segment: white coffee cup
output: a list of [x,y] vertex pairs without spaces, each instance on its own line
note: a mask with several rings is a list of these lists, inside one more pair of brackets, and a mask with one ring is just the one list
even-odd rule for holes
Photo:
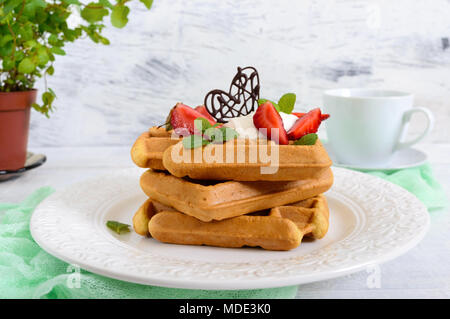
[[[326,121],[326,128],[328,144],[339,163],[344,164],[382,166],[389,162],[395,152],[400,149],[409,147],[423,139],[433,127],[434,121],[433,115],[429,109],[422,107],[413,107],[413,94],[391,90],[352,88],[346,89],[337,89],[325,91],[323,97],[324,101],[323,112],[330,114],[330,118]],[[404,141],[412,114],[417,112],[425,114],[427,121],[426,128],[420,135],[409,141]]]

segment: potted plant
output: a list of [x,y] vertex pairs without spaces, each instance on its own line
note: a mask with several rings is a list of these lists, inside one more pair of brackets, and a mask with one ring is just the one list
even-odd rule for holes
[[[54,72],[54,63],[57,55],[65,55],[64,46],[67,42],[72,42],[83,37],[88,36],[93,42],[106,45],[110,43],[102,34],[108,16],[112,25],[119,28],[124,27],[128,21],[129,8],[126,4],[131,0],[101,0],[85,4],[77,0],[1,0],[0,5],[0,170],[15,170],[25,166],[30,110],[32,108],[48,117],[54,108],[55,92],[45,84],[45,89],[38,102],[36,98],[37,90],[33,87],[37,78],[51,76]],[[151,8],[153,0],[140,0],[147,9]],[[70,23],[75,18],[79,19],[79,23]]]

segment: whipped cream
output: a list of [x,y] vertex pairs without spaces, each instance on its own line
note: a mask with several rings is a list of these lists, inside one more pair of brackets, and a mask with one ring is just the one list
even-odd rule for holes
[[298,117],[292,114],[288,114],[281,112],[279,113],[282,119],[283,123],[283,125],[286,131],[289,131],[297,120],[298,120]]
[[[230,119],[228,123],[225,124],[225,126],[233,128],[238,132],[240,138],[244,138],[255,139],[259,138],[262,139],[266,139],[266,137],[262,134],[259,131],[254,125],[253,121],[253,117],[256,111],[255,111],[247,115],[234,118]],[[288,131],[294,124],[298,118],[297,116],[280,112],[280,116],[281,116],[285,130]]]
[[257,138],[263,139],[267,138],[262,134],[259,131],[254,125],[253,121],[253,117],[255,113],[255,111],[247,115],[234,118],[230,119],[226,126],[234,128],[238,133],[240,138],[259,139]]

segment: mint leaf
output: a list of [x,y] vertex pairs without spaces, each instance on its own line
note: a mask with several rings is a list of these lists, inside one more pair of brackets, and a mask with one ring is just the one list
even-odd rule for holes
[[212,142],[222,142],[223,140],[223,135],[222,131],[218,128],[214,127],[211,127],[206,130],[203,132],[205,138]]
[[212,127],[210,123],[207,119],[202,117],[199,117],[194,120],[194,126],[198,131],[203,133],[208,129]]
[[258,99],[257,104],[258,102],[258,106],[259,106],[264,103],[268,101],[267,99]]
[[318,137],[316,133],[312,133],[305,135],[299,139],[294,142],[294,145],[314,145],[316,142],[318,138]]
[[232,128],[227,127],[223,127],[217,128],[212,127],[210,128],[204,132],[204,134],[211,142],[218,143],[222,143],[235,138],[239,136],[239,134]]
[[116,221],[109,220],[108,222],[107,220],[106,226],[112,230],[113,231],[120,235],[120,234],[130,232],[130,228],[129,230],[130,225],[121,223]]
[[239,133],[235,130],[232,128],[226,127],[222,127],[218,129],[221,131],[222,131],[223,141],[224,142],[238,137],[239,135]]
[[112,25],[118,28],[122,28],[128,23],[128,19],[127,17],[129,13],[130,9],[126,6],[122,5],[115,5],[112,11],[111,16],[111,21]]
[[280,108],[278,104],[270,100],[264,99],[258,99],[258,106],[259,106],[264,103],[267,102],[271,102],[272,104],[278,112],[280,112]]
[[191,136],[184,137],[182,141],[182,144],[184,148],[189,149],[200,147],[206,145],[210,143],[211,142],[205,139],[201,136],[197,135],[189,135]]
[[281,112],[283,112],[289,114],[293,111],[296,100],[296,95],[293,93],[286,93],[279,99],[278,104]]

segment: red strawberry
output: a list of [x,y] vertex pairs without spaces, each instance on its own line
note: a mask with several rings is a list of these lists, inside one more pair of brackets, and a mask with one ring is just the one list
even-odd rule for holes
[[279,144],[284,145],[288,145],[288,137],[281,118],[279,114],[271,102],[267,101],[259,106],[255,113],[253,117],[253,123],[257,129],[263,128],[267,129],[266,135],[268,139],[272,139],[272,134],[271,129],[273,128],[278,129],[278,134],[273,135],[273,139],[276,139],[277,135],[278,135]]
[[[181,103],[177,103],[171,110],[170,119],[170,123],[173,129],[179,132],[179,134],[183,134],[182,129],[187,130],[190,134],[194,134],[195,130],[194,125],[194,119],[201,117],[206,117],[201,113],[188,106]],[[215,125],[215,121],[207,119],[211,125]]]
[[[307,114],[307,113],[292,112],[291,114],[292,114],[300,118],[301,117]],[[329,118],[331,116],[328,114],[321,114],[321,121],[323,121]]]
[[289,139],[296,140],[307,134],[316,133],[321,123],[322,114],[321,113],[321,109],[317,108],[310,111],[298,119],[287,133],[289,138]]
[[201,105],[195,108],[195,110],[202,114],[206,119],[216,122],[216,121],[212,116],[207,110],[205,106]]

